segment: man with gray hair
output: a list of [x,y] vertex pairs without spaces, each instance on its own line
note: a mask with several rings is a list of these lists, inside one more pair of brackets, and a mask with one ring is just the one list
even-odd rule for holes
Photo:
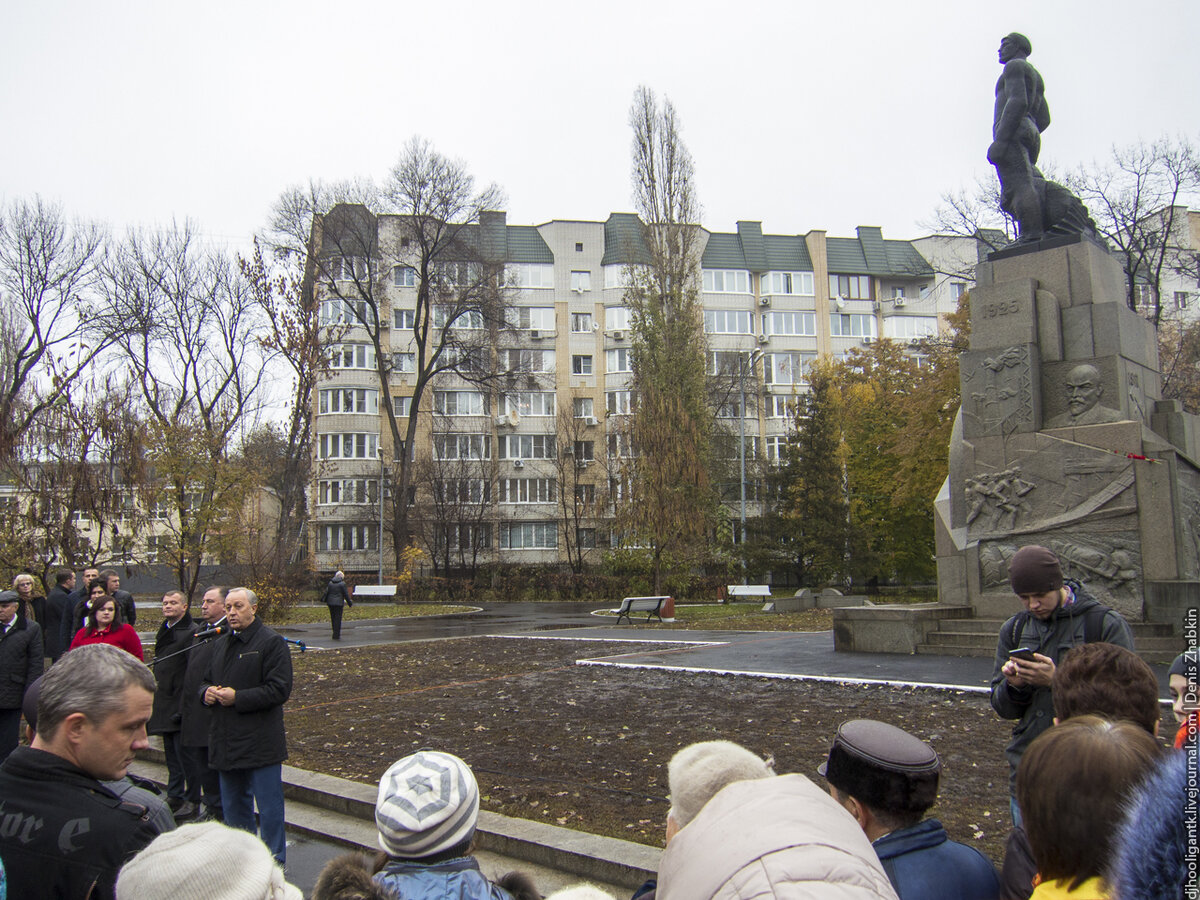
[[[225,602],[226,619],[233,632],[215,639],[212,655],[201,682],[202,701],[213,710],[209,736],[209,763],[219,774],[221,799],[226,824],[259,834],[281,866],[285,863],[286,845],[281,763],[288,757],[282,707],[290,695],[293,678],[291,660],[285,641],[256,618],[258,599],[253,590],[243,587],[229,589]],[[255,804],[260,817],[255,820]]]
[[38,730],[30,747],[18,747],[0,767],[0,807],[6,827],[0,831],[0,855],[6,867],[11,896],[29,900],[112,896],[119,866],[160,833],[148,807],[117,795],[100,782],[123,778],[137,751],[148,747],[146,725],[151,713],[155,681],[149,669],[133,656],[111,645],[88,645],[68,653],[43,676],[38,703]]

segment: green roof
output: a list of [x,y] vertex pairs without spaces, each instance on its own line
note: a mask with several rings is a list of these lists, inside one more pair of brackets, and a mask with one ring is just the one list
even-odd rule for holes
[[701,261],[702,268],[744,269],[757,273],[772,271],[814,271],[804,238],[797,235],[763,235],[760,222],[738,221],[738,234],[720,233],[711,233]]
[[925,276],[934,274],[931,267],[909,241],[884,240],[879,227],[859,226],[857,238],[826,238],[828,268],[831,273],[850,274],[867,274],[877,276]]
[[542,264],[554,264],[554,255],[535,226],[507,226],[507,261],[511,263]]
[[631,213],[611,213],[604,226],[605,251],[601,261],[601,266],[614,265],[648,265],[651,260],[644,241],[643,224],[638,215]]

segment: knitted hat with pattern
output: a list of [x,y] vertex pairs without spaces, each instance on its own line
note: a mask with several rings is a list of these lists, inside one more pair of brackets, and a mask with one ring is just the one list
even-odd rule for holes
[[381,848],[391,856],[410,859],[428,856],[445,851],[471,838],[476,828],[480,802],[477,782],[465,761],[451,754],[429,750],[422,750],[395,763],[385,773],[380,781],[375,815]]

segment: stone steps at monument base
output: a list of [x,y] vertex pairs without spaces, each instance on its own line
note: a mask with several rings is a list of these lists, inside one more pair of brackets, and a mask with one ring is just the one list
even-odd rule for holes
[[[974,657],[990,657],[995,654],[998,634],[1002,623],[997,621],[990,631],[963,630],[962,626],[972,620],[957,620],[952,623],[952,628],[931,632],[917,648],[918,653]],[[1184,648],[1183,638],[1158,633],[1160,628],[1166,628],[1169,632],[1169,626],[1151,626],[1133,625],[1135,645],[1140,656],[1150,663],[1170,663]]]
[[[997,618],[963,618],[943,620],[943,630],[959,633],[987,633],[994,637],[999,634],[1000,629],[1006,620]],[[1172,625],[1160,623],[1131,623],[1131,628],[1138,643],[1147,638],[1170,637],[1175,633]]]

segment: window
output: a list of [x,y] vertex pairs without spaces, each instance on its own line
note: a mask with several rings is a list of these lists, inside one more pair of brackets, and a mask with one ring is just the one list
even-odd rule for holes
[[358,325],[372,326],[375,321],[374,310],[366,300],[352,300],[341,298],[332,298],[321,301],[319,315],[319,324],[324,326],[345,325],[351,326]]
[[891,293],[892,299],[904,299],[908,297],[906,286],[893,286],[891,289]]
[[169,535],[152,535],[147,538],[146,562],[152,564],[164,563],[168,561],[174,548],[172,547],[173,541]]
[[633,392],[628,390],[606,392],[605,396],[606,400],[606,410],[609,415],[625,415],[631,413],[634,405]]
[[[714,439],[714,449],[719,459],[740,459],[738,435],[732,434],[715,434]],[[759,437],[747,435],[744,439],[744,451],[746,459],[757,458]]]
[[393,396],[393,407],[395,416],[400,417],[407,417],[411,414],[412,396]]
[[932,316],[928,317],[920,316],[889,316],[884,319],[884,336],[899,341],[906,341],[937,336],[937,318]]
[[499,439],[500,459],[554,459],[556,455],[555,434],[509,434],[503,436]]
[[581,528],[577,528],[577,545],[579,549],[595,549],[596,545],[596,528]]
[[486,549],[492,547],[492,532],[490,523],[472,523],[452,522],[439,525],[440,532],[438,538],[448,550],[460,552],[469,552]]
[[740,310],[713,310],[705,309],[704,314],[704,327],[706,332],[712,334],[728,333],[737,334],[749,334],[753,333],[752,312]]
[[590,271],[572,271],[570,278],[570,287],[572,291],[583,292],[591,290],[591,275]]
[[438,433],[433,435],[433,444],[434,458],[440,460],[470,459],[477,460],[490,459],[490,436],[485,434],[451,433]]
[[710,351],[708,355],[708,375],[740,376],[744,374],[748,376],[752,375],[754,370],[750,353],[742,351]]
[[761,294],[766,295],[802,295],[809,296],[814,295],[814,276],[812,272],[766,272],[761,277]]
[[533,373],[553,373],[555,366],[555,351],[549,350],[515,349],[511,348],[502,351],[502,360],[506,369],[514,372]]
[[967,289],[967,285],[962,282],[952,282],[950,286],[951,297],[955,302],[959,301]]
[[575,248],[576,252],[583,252],[584,248],[583,242],[575,242]]
[[767,418],[783,419],[790,418],[795,413],[795,398],[790,396],[775,394],[771,394],[766,397],[765,407]]
[[318,458],[323,459],[374,459],[378,457],[378,433],[325,433],[318,436]]
[[378,525],[334,524],[336,525],[322,525],[317,527],[318,550],[326,552],[337,551],[378,550]]
[[557,522],[511,522],[500,524],[500,549],[557,549]]
[[556,415],[555,392],[510,392],[502,395],[500,414],[506,414],[514,411],[523,416],[552,416]]
[[474,391],[435,391],[433,401],[435,413],[447,416],[475,416],[486,415],[488,411],[486,398],[483,393]]
[[763,314],[763,333],[770,335],[816,336],[816,314],[812,312],[784,312],[777,311]]
[[628,330],[630,321],[628,308],[623,307],[609,307],[605,309],[605,331],[611,331]]
[[742,395],[740,393],[731,397],[717,407],[716,416],[722,418],[738,419],[744,417],[742,401],[746,400],[746,410],[752,410],[755,406],[753,394]]
[[411,352],[397,352],[393,354],[393,373],[406,374],[414,373],[416,360],[415,354]]
[[444,305],[434,305],[431,309],[431,324],[437,328],[451,328],[464,330],[480,330],[484,328],[483,314],[479,310],[457,309]]
[[596,493],[596,488],[595,484],[589,483],[575,483],[575,498],[578,503],[585,505],[591,505],[595,503]]
[[629,434],[620,432],[607,434],[607,451],[609,458],[630,458],[633,456],[632,447],[632,442]]
[[593,375],[593,357],[590,355],[572,355],[572,374],[577,375]]
[[485,362],[483,348],[479,347],[466,347],[448,346],[443,351],[441,359],[445,366],[454,368],[458,373],[482,373],[485,369]]
[[512,328],[524,330],[532,329],[553,332],[555,328],[555,313],[554,308],[517,307],[508,310],[508,323]]
[[353,413],[378,414],[378,390],[358,388],[337,388],[319,390],[319,414],[346,413]]
[[765,452],[767,460],[776,463],[781,463],[785,461],[786,455],[787,440],[786,436],[769,436],[765,438]]
[[631,355],[629,350],[624,348],[612,349],[606,351],[606,373],[618,373],[631,372]]
[[863,275],[842,275],[830,274],[829,279],[830,297],[841,297],[847,299],[870,299],[870,277]]
[[519,288],[553,288],[553,266],[541,264],[510,264],[505,267],[506,279],[511,286]]
[[816,352],[793,352],[778,352],[767,354],[765,358],[764,380],[767,384],[782,385],[802,384],[807,383],[807,376],[816,356]]
[[365,280],[368,276],[367,259],[359,257],[330,257],[327,261],[330,281],[342,281]]
[[436,502],[443,504],[477,504],[490,501],[490,484],[487,480],[475,478],[437,479],[433,484],[433,491]]
[[589,418],[594,416],[594,402],[592,397],[576,397],[573,401],[573,412],[574,418]]
[[724,270],[704,269],[703,274],[703,290],[707,292],[720,293],[749,293],[749,273],[742,270]]
[[619,265],[608,265],[604,267],[605,287],[610,289],[617,288],[628,288],[631,284],[630,270],[628,266]]
[[594,460],[594,441],[574,441],[573,446],[573,453],[577,462],[590,462]]
[[1183,291],[1173,291],[1174,308],[1177,310],[1185,310],[1188,308],[1189,296],[1189,292]]
[[457,262],[440,262],[433,265],[435,280],[446,287],[464,287],[480,281],[481,269],[477,263]]
[[499,482],[499,503],[506,504],[546,503],[556,501],[556,479],[536,478],[515,478],[505,479],[501,478]]
[[570,319],[570,328],[572,333],[591,333],[594,329],[593,315],[590,313],[572,313]]
[[363,505],[376,503],[378,498],[378,479],[339,479],[319,481],[318,496],[318,505],[346,504]]
[[874,316],[869,314],[841,314],[833,313],[831,317],[831,332],[832,336],[853,337],[876,337],[876,320]]
[[413,329],[415,321],[415,311],[411,309],[394,309],[393,313],[394,327],[398,329]]
[[394,286],[404,288],[412,288],[416,287],[417,274],[415,269],[410,266],[395,266],[393,270],[393,282]]
[[375,351],[373,345],[360,343],[331,344],[330,351],[330,368],[335,369],[375,369]]

